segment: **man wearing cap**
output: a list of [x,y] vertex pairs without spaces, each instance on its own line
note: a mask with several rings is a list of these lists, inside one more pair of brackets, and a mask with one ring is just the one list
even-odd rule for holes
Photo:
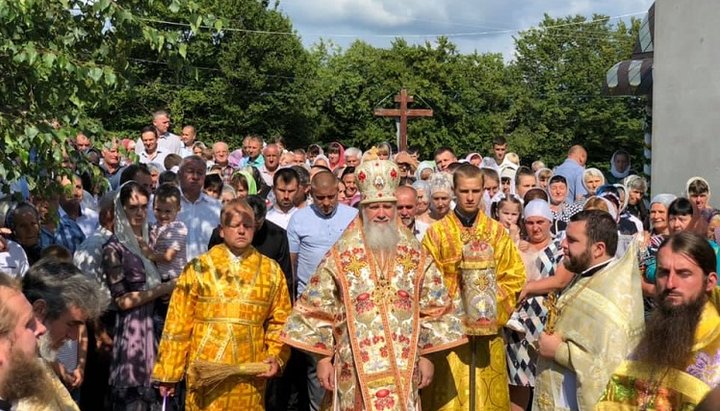
[[432,378],[433,366],[423,355],[465,343],[459,318],[452,313],[453,304],[432,258],[424,252],[411,232],[397,224],[395,191],[400,181],[399,169],[392,161],[366,158],[355,171],[361,194],[361,216],[355,219],[328,253],[309,282],[288,320],[282,336],[285,343],[318,356],[317,376],[321,385],[333,394],[333,409],[352,410],[366,409],[391,410],[419,410],[418,389],[427,387]]
[[[483,176],[480,169],[470,164],[463,164],[454,172],[454,190],[457,201],[456,208],[429,228],[422,243],[432,256],[442,273],[450,295],[456,298],[464,293],[461,283],[464,271],[474,269],[483,273],[483,281],[476,285],[481,289],[475,297],[482,302],[483,321],[474,337],[474,355],[469,345],[464,345],[447,352],[434,354],[432,358],[436,368],[436,383],[423,390],[423,410],[467,410],[470,404],[469,364],[473,355],[477,361],[474,372],[476,376],[475,393],[477,409],[505,411],[510,408],[504,342],[500,332],[514,310],[518,295],[525,283],[525,272],[522,260],[515,245],[503,226],[483,213],[480,208],[483,192]],[[476,299],[465,298],[462,303],[474,308],[480,304],[475,304]],[[463,313],[464,319],[467,327],[469,316]]]

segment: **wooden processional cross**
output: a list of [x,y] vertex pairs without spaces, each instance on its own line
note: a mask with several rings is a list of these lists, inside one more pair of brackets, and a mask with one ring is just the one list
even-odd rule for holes
[[414,99],[412,95],[408,95],[407,91],[404,87],[397,96],[394,97],[394,101],[401,104],[399,108],[391,109],[374,109],[374,116],[399,118],[399,151],[403,151],[407,149],[407,122],[408,118],[419,117],[433,117],[433,109],[408,109],[408,103],[413,103]]

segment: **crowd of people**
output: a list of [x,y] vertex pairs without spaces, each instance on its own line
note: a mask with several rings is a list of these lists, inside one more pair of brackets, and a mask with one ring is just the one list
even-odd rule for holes
[[80,133],[66,150],[65,168],[78,172],[55,178],[60,190],[29,191],[22,179],[7,184],[13,193],[3,200],[0,246],[0,410],[366,410],[653,410],[720,409],[720,297],[718,290],[720,214],[710,203],[710,183],[695,176],[675,192],[648,196],[648,181],[633,170],[630,153],[618,149],[610,160],[609,174],[586,166],[588,152],[580,145],[569,148],[566,161],[551,168],[538,159],[519,159],[502,136],[494,140],[491,154],[471,153],[460,159],[450,147],[437,148],[432,159],[423,161],[416,148],[395,153],[388,143],[362,150],[335,142],[291,151],[281,137],[270,141],[251,134],[233,151],[225,141],[204,145],[191,124],[172,134],[168,112],[157,111],[135,139],[96,141]]

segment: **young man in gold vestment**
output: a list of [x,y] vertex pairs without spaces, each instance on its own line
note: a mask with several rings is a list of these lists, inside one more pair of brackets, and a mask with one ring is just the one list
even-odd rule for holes
[[[188,372],[186,410],[263,410],[266,379],[277,375],[289,356],[289,350],[279,339],[281,330],[291,309],[288,290],[283,272],[276,262],[262,255],[251,246],[255,228],[254,213],[245,200],[236,199],[224,204],[221,213],[221,235],[225,244],[218,245],[189,263],[180,276],[170,302],[167,319],[159,348],[159,356],[154,368],[153,379],[159,383],[162,396],[174,395],[176,385]],[[210,373],[226,377],[217,384],[207,384]]]
[[[484,271],[489,279],[483,291],[487,294],[482,299],[488,301],[487,322],[481,336],[476,336],[475,353],[477,359],[475,393],[477,410],[509,410],[510,404],[504,340],[498,331],[505,325],[515,308],[517,297],[525,283],[525,268],[519,252],[503,226],[483,213],[480,208],[483,190],[483,176],[478,168],[470,164],[463,164],[454,173],[454,192],[457,199],[457,207],[429,228],[423,240],[423,244],[433,258],[440,269],[451,296],[456,297],[462,294],[461,278],[464,267],[471,265]],[[431,358],[435,366],[435,382],[422,392],[423,410],[468,410],[470,385],[469,379],[471,358],[470,344],[466,344],[450,351],[434,354]],[[478,248],[483,251],[482,257],[469,262],[467,247],[472,244],[478,244]],[[465,305],[471,301],[462,301]]]

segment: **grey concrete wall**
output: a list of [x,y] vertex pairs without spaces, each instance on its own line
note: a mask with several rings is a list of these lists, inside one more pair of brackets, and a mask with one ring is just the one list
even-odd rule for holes
[[720,0],[656,0],[654,40],[652,167],[652,192],[682,194],[688,178],[696,175],[703,176],[710,182],[713,195],[710,202],[714,207],[720,207],[720,23]]

